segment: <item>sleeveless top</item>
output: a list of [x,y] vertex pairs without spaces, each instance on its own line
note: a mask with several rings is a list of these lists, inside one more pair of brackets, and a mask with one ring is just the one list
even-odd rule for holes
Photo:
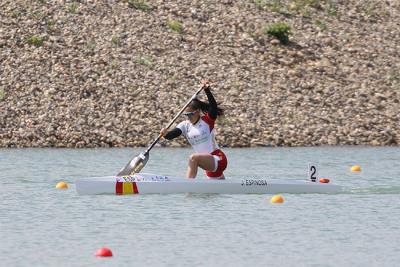
[[183,121],[176,126],[181,130],[183,135],[187,138],[188,141],[192,146],[196,153],[211,153],[220,148],[219,147],[215,139],[215,133],[214,128],[215,120],[213,119],[207,113],[201,117],[194,125],[188,120]]

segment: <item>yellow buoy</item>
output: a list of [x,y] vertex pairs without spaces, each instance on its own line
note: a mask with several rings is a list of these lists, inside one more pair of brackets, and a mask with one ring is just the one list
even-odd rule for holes
[[272,203],[283,203],[284,201],[283,197],[280,195],[276,195],[272,197],[270,201]]
[[357,165],[353,166],[351,168],[352,173],[353,172],[361,172],[361,167]]
[[56,189],[68,189],[68,184],[66,182],[60,181],[62,182],[58,182],[56,186]]

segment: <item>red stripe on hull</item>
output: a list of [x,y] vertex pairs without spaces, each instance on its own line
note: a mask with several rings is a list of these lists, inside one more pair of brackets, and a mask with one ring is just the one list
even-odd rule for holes
[[116,184],[116,194],[118,195],[122,195],[123,193],[123,182],[121,182],[117,181]]
[[136,194],[140,193],[138,191],[138,189],[136,183],[137,182],[133,182],[132,184],[133,188],[133,192]]

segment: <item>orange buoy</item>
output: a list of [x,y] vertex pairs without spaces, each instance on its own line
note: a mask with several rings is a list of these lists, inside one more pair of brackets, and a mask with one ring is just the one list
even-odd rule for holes
[[351,169],[352,172],[361,172],[361,167],[358,165],[354,165],[356,166],[352,166]]
[[328,183],[331,181],[327,178],[320,178],[319,181],[321,183]]
[[66,182],[62,181],[60,182],[58,182],[56,186],[56,189],[68,189],[68,184]]
[[283,203],[284,201],[283,197],[279,195],[276,195],[272,197],[270,201],[272,203]]
[[109,248],[103,247],[99,249],[98,249],[95,255],[98,257],[111,257],[113,256],[112,252]]

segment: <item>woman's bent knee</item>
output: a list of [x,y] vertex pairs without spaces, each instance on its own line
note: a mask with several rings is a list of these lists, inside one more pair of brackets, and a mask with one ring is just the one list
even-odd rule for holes
[[199,155],[195,153],[196,154],[192,154],[189,158],[189,161],[194,162],[198,162],[199,156]]
[[198,159],[198,156],[196,154],[192,154],[189,158],[189,162],[192,163],[197,163]]

